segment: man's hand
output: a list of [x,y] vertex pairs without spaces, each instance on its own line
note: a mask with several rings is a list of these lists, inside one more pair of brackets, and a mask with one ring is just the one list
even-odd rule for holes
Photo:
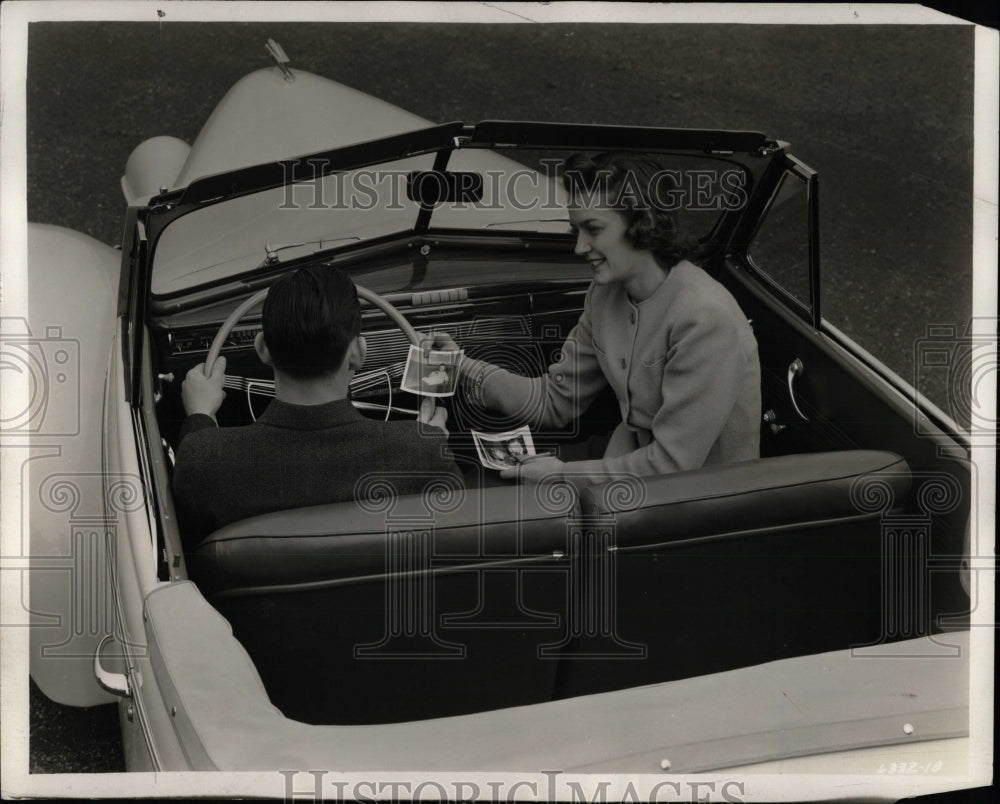
[[225,398],[223,387],[227,359],[221,355],[216,361],[213,367],[211,376],[206,376],[204,372],[205,367],[204,363],[198,365],[189,370],[182,384],[182,401],[186,415],[203,414],[215,419],[215,415]]
[[436,406],[434,397],[424,397],[421,403],[418,417],[418,421],[424,424],[433,426],[443,430],[446,435],[448,434],[446,423],[448,412],[445,408]]
[[536,483],[562,481],[565,463],[561,460],[551,455],[539,456],[527,456],[516,466],[501,470],[500,477],[504,479],[512,479],[521,482],[531,482]]

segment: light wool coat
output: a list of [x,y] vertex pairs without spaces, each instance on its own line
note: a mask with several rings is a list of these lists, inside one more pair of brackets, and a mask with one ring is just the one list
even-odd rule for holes
[[706,465],[758,458],[761,414],[760,369],[756,340],[748,321],[731,294],[700,268],[686,260],[675,265],[653,295],[639,303],[632,302],[621,283],[589,287],[581,317],[563,345],[561,358],[541,377],[527,378],[490,366],[482,386],[483,399],[493,408],[502,399],[520,406],[522,417],[534,428],[563,427],[585,411],[609,383],[617,396],[622,418],[602,459],[567,463],[567,474],[593,483],[621,474],[645,476],[698,468]]

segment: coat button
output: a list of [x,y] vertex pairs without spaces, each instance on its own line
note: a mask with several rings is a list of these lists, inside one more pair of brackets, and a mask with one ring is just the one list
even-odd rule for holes
[[621,358],[621,366],[623,370],[627,368],[627,362],[625,358]]
[[633,326],[636,322],[636,317],[635,312],[631,312],[630,315],[630,321]]

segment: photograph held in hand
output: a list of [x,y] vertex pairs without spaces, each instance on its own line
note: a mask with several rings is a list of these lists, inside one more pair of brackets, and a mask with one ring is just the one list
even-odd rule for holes
[[479,458],[483,466],[490,469],[503,470],[523,464],[537,456],[529,427],[521,427],[516,430],[500,433],[487,433],[471,431],[471,435],[475,444]]
[[444,351],[430,350],[426,352],[421,346],[410,345],[400,387],[404,390],[416,394],[435,397],[454,396],[458,382],[458,367],[464,353],[460,350],[454,351]]

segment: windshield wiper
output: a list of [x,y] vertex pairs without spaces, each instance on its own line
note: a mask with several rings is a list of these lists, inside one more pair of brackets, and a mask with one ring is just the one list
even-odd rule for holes
[[544,219],[538,219],[516,220],[495,222],[486,224],[484,228],[513,227],[523,227],[529,224],[540,224],[559,223],[569,225],[570,221],[569,218],[548,218]]
[[314,254],[324,250],[324,243],[332,243],[350,240],[355,241],[361,241],[360,236],[346,236],[334,238],[325,238],[314,240],[309,240],[297,243],[283,244],[274,246],[268,243],[264,243],[265,259],[258,267],[272,266],[279,263],[278,252],[293,248],[299,248],[308,245],[317,244],[318,248],[313,251]]

